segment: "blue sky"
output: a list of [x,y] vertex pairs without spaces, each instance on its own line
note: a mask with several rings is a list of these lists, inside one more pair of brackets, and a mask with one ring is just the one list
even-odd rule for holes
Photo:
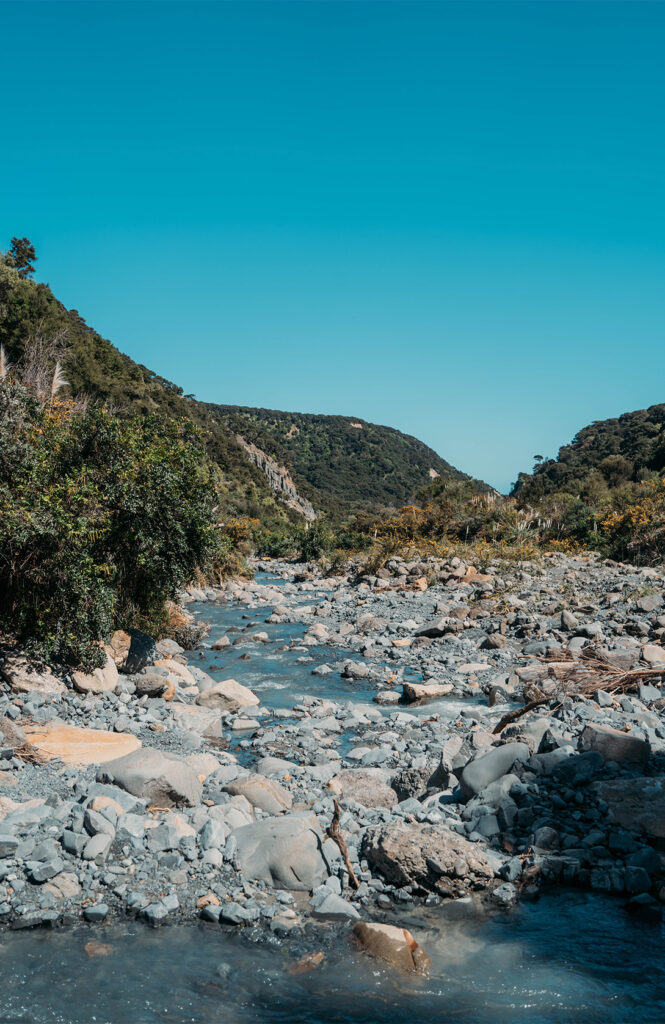
[[0,62],[3,84],[0,184],[0,247],[14,234],[29,236],[39,253],[38,277],[122,350],[205,400],[358,416],[415,434],[455,465],[505,490],[535,454],[553,455],[582,425],[665,400],[665,61],[665,3],[397,3],[273,3],[0,3]]

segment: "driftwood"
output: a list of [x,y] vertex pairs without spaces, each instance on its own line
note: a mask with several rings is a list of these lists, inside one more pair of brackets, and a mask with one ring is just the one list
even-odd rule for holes
[[332,820],[327,832],[328,837],[332,839],[337,845],[344,859],[349,875],[349,881],[351,886],[355,889],[359,888],[359,883],[351,864],[347,846],[345,841],[341,833],[340,826],[341,809],[338,800],[334,797],[334,812]]
[[[591,648],[582,652],[581,658],[577,661],[570,660],[570,668],[561,670],[558,665],[557,682],[548,694],[540,693],[521,708],[511,711],[502,718],[492,732],[497,735],[508,725],[518,720],[532,710],[540,706],[553,703],[559,705],[566,696],[581,696],[590,697],[599,689],[611,694],[623,693],[636,688],[640,683],[665,679],[665,665],[658,668],[640,668],[625,671],[618,669],[602,654]],[[542,659],[545,664],[551,659]]]

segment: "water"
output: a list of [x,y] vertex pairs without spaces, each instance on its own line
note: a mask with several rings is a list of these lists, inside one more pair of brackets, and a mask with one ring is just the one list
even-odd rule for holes
[[[240,933],[207,926],[173,927],[152,931],[138,923],[72,931],[10,934],[0,940],[0,1024],[231,1024],[317,1024],[330,1021],[350,1024],[443,1022],[453,1024],[661,1024],[665,1019],[665,969],[662,956],[663,929],[632,920],[610,898],[561,892],[476,924],[439,924],[437,930],[416,932],[433,959],[430,979],[403,977],[355,951],[345,935],[330,928],[308,940],[254,943]],[[324,963],[309,972],[297,973],[297,963],[307,949],[324,951]],[[108,947],[108,955],[88,957],[84,947],[92,938]]]
[[[484,920],[461,923],[446,922],[439,911],[420,911],[409,920],[395,910],[392,921],[410,927],[432,959],[429,979],[402,977],[354,949],[344,929],[320,926],[303,937],[278,941],[262,932],[259,942],[231,929],[201,925],[167,927],[154,932],[140,923],[114,924],[95,929],[82,926],[73,930],[10,933],[0,936],[0,1024],[247,1024],[253,1022],[296,1024],[352,1024],[440,1022],[454,1024],[665,1024],[664,928],[629,917],[617,901],[603,895],[561,891]],[[323,677],[311,676],[313,665],[345,659],[349,654],[326,647],[278,650],[303,635],[302,625],[268,625],[263,622],[271,609],[200,605],[200,615],[212,623],[211,639],[234,627],[270,633],[271,644],[246,643],[216,654],[208,650],[198,664],[218,678],[232,676],[256,691],[267,708],[290,708],[308,692],[339,701],[369,702],[376,691],[371,683],[344,681],[337,672]],[[312,971],[298,972],[300,957],[323,950],[324,962]],[[105,944],[107,955],[89,957],[85,947],[92,940]],[[436,703],[438,710],[453,709],[446,700]],[[303,654],[311,655],[313,662],[298,663]]]

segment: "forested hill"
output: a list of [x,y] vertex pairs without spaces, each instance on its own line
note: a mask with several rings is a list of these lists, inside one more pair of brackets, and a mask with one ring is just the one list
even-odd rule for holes
[[246,407],[214,405],[209,408],[231,431],[264,448],[268,445],[272,456],[291,467],[298,490],[317,506],[334,513],[344,509],[372,506],[399,507],[411,502],[418,491],[434,479],[469,480],[468,476],[458,471],[422,442],[395,429],[344,416],[297,413]]
[[35,282],[0,258],[0,340],[11,363],[19,363],[29,346],[33,360],[43,351],[44,363],[60,358],[72,393],[107,403],[118,412],[158,413],[170,417],[187,417],[203,430],[207,449],[219,471],[218,483],[224,513],[257,518],[264,522],[276,518],[299,518],[296,501],[289,504],[284,485],[277,494],[238,438],[255,445],[287,470],[281,483],[290,486],[289,472],[299,490],[319,510],[326,510],[339,518],[352,508],[398,506],[411,501],[418,490],[436,476],[468,480],[421,442],[398,431],[339,416],[321,416],[205,404],[183,394],[182,388],[129,358],[91,328],[76,310],[68,310],[53,294],[48,285]]
[[592,488],[606,487],[611,490],[630,483],[636,483],[654,473],[661,473],[665,467],[665,404],[658,404],[645,409],[623,414],[619,417],[595,422],[579,431],[571,443],[561,448],[556,459],[547,460],[536,466],[531,474],[521,473],[513,492],[522,500],[535,503],[549,494],[563,491],[577,495]]

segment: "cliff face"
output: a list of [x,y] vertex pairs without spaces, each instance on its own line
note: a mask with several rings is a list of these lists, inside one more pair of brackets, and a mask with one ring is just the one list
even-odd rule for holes
[[308,521],[314,520],[316,516],[313,506],[299,494],[287,468],[279,464],[253,443],[248,443],[241,435],[236,435],[237,441],[246,452],[248,457],[265,475],[271,488],[280,498],[283,503],[304,517]]

